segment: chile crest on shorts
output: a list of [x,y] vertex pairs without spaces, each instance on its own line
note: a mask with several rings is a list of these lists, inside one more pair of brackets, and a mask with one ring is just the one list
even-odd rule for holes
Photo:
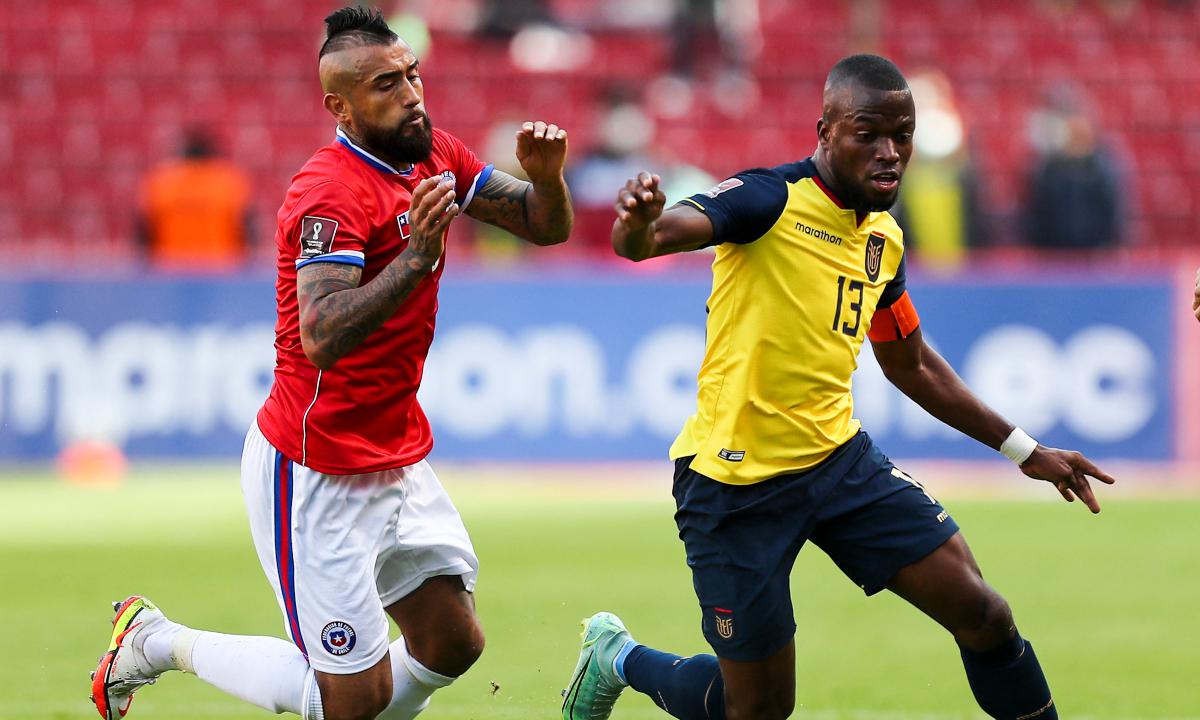
[[321,642],[326,651],[336,656],[341,656],[350,652],[355,645],[356,637],[354,629],[347,623],[340,621],[334,621],[327,624],[323,629],[321,635]]
[[871,233],[867,240],[865,254],[865,269],[868,279],[872,282],[876,281],[879,276],[882,264],[882,257],[886,243],[886,238],[876,233]]

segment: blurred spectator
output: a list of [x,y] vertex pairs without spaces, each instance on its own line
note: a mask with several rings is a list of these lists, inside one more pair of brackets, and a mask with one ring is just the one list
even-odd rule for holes
[[655,134],[655,123],[624,90],[609,90],[598,124],[596,141],[593,147],[575,163],[567,175],[576,208],[613,207],[618,188],[629,178],[651,164],[648,151]]
[[432,46],[432,39],[429,27],[422,15],[420,4],[411,0],[400,0],[395,6],[387,18],[387,24],[398,35],[404,39],[418,59],[425,60],[429,57]]
[[905,175],[897,216],[905,232],[906,245],[914,247],[922,260],[933,268],[952,269],[963,261],[968,246],[986,244],[981,218],[977,188],[968,153],[964,125],[954,99],[950,81],[941,72],[931,70],[913,73],[909,83],[920,118],[914,138],[915,152]]
[[1069,89],[1059,89],[1050,93],[1030,118],[1030,140],[1038,154],[1028,178],[1027,191],[1026,226],[1029,242],[1036,247],[1064,249],[1095,249],[1116,246],[1124,236],[1123,190],[1129,192],[1122,182],[1116,158],[1098,139],[1096,128],[1074,92]]
[[618,190],[639,172],[652,167],[662,178],[662,187],[671,204],[692,193],[705,191],[715,183],[714,178],[704,170],[654,148],[655,122],[632,97],[632,93],[623,89],[610,89],[604,102],[606,106],[600,114],[595,144],[569,169],[567,178],[577,214],[574,234],[585,248],[589,244],[606,258],[611,258],[609,247],[609,229],[614,218],[614,207]]
[[553,24],[552,17],[543,0],[487,0],[483,5],[479,29],[483,34],[498,37],[511,37],[528,25],[534,24],[543,25]]
[[751,70],[751,64],[761,50],[762,42],[757,0],[677,0],[670,22],[671,51],[669,73],[655,80],[651,97],[655,98],[654,111],[660,116],[678,118],[692,113],[695,100],[693,89],[704,88],[711,92],[710,102],[717,111],[730,116],[750,115],[760,100],[760,90]]
[[248,176],[229,161],[217,156],[211,139],[205,132],[191,131],[186,137],[181,158],[166,162],[152,169],[142,182],[139,234],[148,261],[157,269],[210,272],[238,269],[245,260],[251,235],[250,220],[250,182]]
[[[520,262],[529,245],[510,233],[487,223],[469,223],[455,222],[450,225],[451,238],[457,236],[470,242],[475,259],[484,265],[493,266],[513,266]],[[518,114],[509,114],[497,120],[491,125],[481,146],[480,158],[487,162],[492,162],[495,168],[522,180],[529,180],[512,150],[515,136],[521,128],[523,121]],[[568,149],[568,163],[571,158]]]

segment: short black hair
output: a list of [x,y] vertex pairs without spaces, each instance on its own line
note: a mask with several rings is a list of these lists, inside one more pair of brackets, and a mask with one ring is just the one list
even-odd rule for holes
[[825,86],[827,89],[839,87],[849,82],[855,82],[873,90],[890,91],[901,91],[909,89],[907,82],[897,66],[891,61],[881,56],[869,54],[856,54],[844,58],[834,65],[827,77]]
[[349,48],[371,45],[391,45],[399,40],[399,36],[389,28],[379,8],[371,10],[356,4],[338,9],[325,18],[326,30],[326,38],[319,52],[319,58],[333,52]]

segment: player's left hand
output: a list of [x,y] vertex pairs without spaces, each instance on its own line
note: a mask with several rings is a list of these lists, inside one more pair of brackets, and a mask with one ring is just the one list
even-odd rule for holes
[[1102,471],[1080,453],[1047,447],[1039,445],[1020,468],[1027,476],[1052,483],[1067,502],[1073,502],[1077,495],[1093,513],[1100,513],[1100,506],[1090,486],[1089,477],[1111,485],[1116,480]]
[[535,184],[557,181],[561,178],[567,152],[567,132],[554,124],[548,124],[540,120],[535,122],[525,122],[516,135],[517,140],[516,157],[531,182]]

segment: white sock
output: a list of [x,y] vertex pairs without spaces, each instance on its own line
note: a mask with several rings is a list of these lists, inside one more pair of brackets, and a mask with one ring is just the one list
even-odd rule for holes
[[[315,677],[305,657],[294,644],[277,638],[253,636],[241,636],[194,630],[180,627],[174,634],[169,653],[172,667],[194,674],[222,691],[274,713],[287,711],[301,716],[307,720],[323,720],[320,696]],[[161,654],[151,661],[161,661]]]
[[390,645],[389,650],[392,672],[393,686],[392,699],[388,707],[378,716],[376,720],[411,720],[429,705],[431,695],[438,689],[449,685],[456,679],[429,670],[409,654],[404,638],[400,637]]
[[159,672],[178,669],[172,658],[172,650],[174,642],[181,631],[186,630],[184,626],[162,617],[152,628],[153,632],[145,633],[141,649],[152,670]]

